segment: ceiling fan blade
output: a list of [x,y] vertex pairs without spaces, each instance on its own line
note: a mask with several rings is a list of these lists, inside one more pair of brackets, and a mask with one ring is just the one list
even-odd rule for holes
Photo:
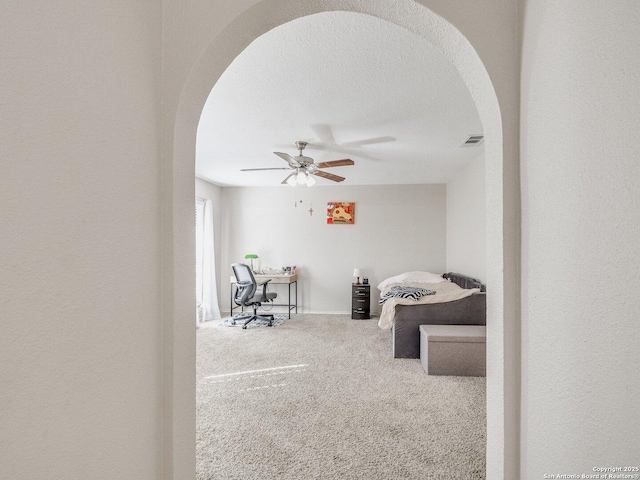
[[329,180],[331,180],[335,182],[341,182],[345,180],[345,178],[337,175],[322,171],[317,171],[311,174],[314,175],[325,178]]
[[342,146],[347,147],[358,147],[362,146],[369,145],[384,143],[396,141],[396,137],[386,136],[382,136],[380,137],[375,137],[361,140],[357,141],[347,142],[343,143]]
[[290,155],[286,153],[278,152],[272,152],[275,154],[285,160],[290,165],[295,168],[300,166],[298,162]]
[[331,128],[328,124],[311,124],[310,127],[318,138],[323,142],[332,144],[336,144]]
[[272,170],[290,170],[290,168],[286,167],[280,167],[276,168],[256,168],[244,169],[240,169],[240,171],[253,171]]
[[327,151],[331,152],[335,154],[341,154],[360,157],[360,158],[367,159],[374,161],[380,161],[380,159],[365,152],[361,149],[355,148],[356,147],[349,148],[341,146],[342,145],[332,144],[332,145],[314,142],[309,144],[307,148],[315,150]]
[[354,161],[350,159],[340,159],[342,160],[337,160],[318,163],[315,165],[319,168],[327,168],[343,166],[347,166],[354,165]]
[[296,175],[296,172],[294,172],[292,173],[285,178],[281,183],[282,184],[286,184],[289,179],[293,176]]

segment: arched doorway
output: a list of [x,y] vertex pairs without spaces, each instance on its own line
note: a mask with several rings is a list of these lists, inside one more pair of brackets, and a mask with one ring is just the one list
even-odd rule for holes
[[163,430],[166,471],[189,473],[195,455],[189,443],[194,441],[195,419],[194,393],[195,345],[191,315],[186,322],[183,313],[192,310],[191,287],[193,273],[184,259],[193,258],[193,242],[186,232],[191,232],[196,130],[205,101],[214,84],[237,55],[254,40],[272,28],[300,17],[328,11],[348,11],[371,15],[398,25],[428,40],[446,56],[458,70],[475,102],[484,128],[487,171],[487,264],[488,304],[487,454],[488,475],[492,478],[512,477],[517,451],[517,421],[515,417],[517,396],[513,372],[517,367],[518,350],[505,342],[505,291],[516,287],[505,282],[505,254],[513,256],[512,252],[505,253],[503,179],[503,129],[501,113],[493,85],[483,64],[470,42],[452,25],[425,7],[410,0],[403,0],[390,4],[349,0],[323,0],[300,3],[293,0],[263,0],[241,14],[213,39],[191,72],[182,92],[175,120],[173,155],[165,172],[165,263],[165,324],[164,345],[165,357],[164,388],[165,402]]

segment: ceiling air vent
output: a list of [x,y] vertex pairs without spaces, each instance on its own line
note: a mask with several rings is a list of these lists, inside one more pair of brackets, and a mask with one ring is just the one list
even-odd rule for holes
[[483,140],[484,136],[482,135],[472,135],[468,137],[468,138],[462,145],[462,147],[467,147],[474,146],[480,144]]

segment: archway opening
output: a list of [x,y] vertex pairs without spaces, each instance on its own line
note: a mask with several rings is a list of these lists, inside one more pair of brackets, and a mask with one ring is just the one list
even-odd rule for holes
[[459,71],[476,104],[484,127],[487,170],[487,204],[490,208],[487,220],[487,281],[489,294],[488,307],[488,352],[495,352],[488,355],[488,437],[487,458],[490,471],[502,471],[511,446],[505,444],[505,432],[516,427],[505,421],[505,400],[505,362],[514,361],[504,356],[504,288],[503,190],[502,123],[497,98],[488,74],[470,43],[451,25],[426,8],[409,1],[386,5],[364,5],[360,2],[329,1],[314,2],[301,6],[296,2],[281,0],[265,0],[247,10],[216,36],[193,69],[183,92],[176,116],[173,156],[170,178],[167,183],[171,184],[169,235],[173,240],[170,267],[167,271],[167,286],[170,296],[167,300],[165,341],[172,353],[173,367],[165,373],[165,393],[171,400],[166,408],[165,429],[170,438],[165,438],[165,452],[170,454],[171,469],[175,471],[192,462],[185,457],[190,449],[176,446],[175,438],[190,436],[195,424],[193,398],[181,393],[181,381],[188,391],[193,391],[193,382],[180,376],[193,373],[195,349],[193,334],[185,333],[186,324],[180,320],[181,313],[192,309],[191,296],[188,292],[192,274],[178,259],[191,258],[194,249],[189,237],[180,232],[193,221],[186,213],[192,210],[195,146],[194,138],[203,105],[214,84],[237,55],[256,38],[274,27],[301,17],[325,11],[351,11],[372,15],[403,27],[428,40],[448,58]]

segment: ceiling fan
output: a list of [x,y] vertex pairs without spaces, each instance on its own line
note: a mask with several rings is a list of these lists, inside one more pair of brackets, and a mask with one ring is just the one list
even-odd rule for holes
[[315,163],[313,159],[303,155],[303,151],[308,143],[303,141],[298,141],[294,144],[299,151],[299,155],[295,156],[280,152],[273,152],[289,164],[289,167],[267,168],[241,169],[241,171],[280,170],[294,170],[283,180],[282,184],[288,184],[292,186],[302,185],[313,186],[316,182],[313,176],[318,176],[336,182],[342,182],[346,178],[320,170],[327,168],[354,165],[354,161],[350,159],[344,159],[318,163]]

